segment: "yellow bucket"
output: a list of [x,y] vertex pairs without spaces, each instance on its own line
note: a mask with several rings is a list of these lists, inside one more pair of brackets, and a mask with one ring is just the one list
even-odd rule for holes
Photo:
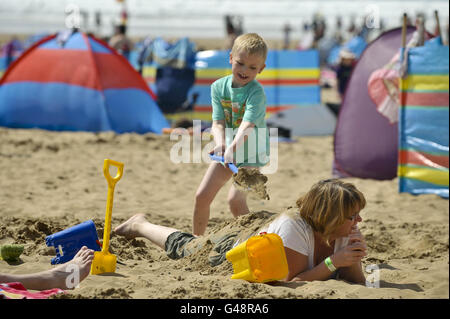
[[282,239],[277,234],[271,233],[261,233],[263,234],[251,237],[226,253],[226,257],[233,265],[234,273],[230,279],[242,279],[251,282],[255,282],[262,283],[284,279],[288,273],[288,266]]

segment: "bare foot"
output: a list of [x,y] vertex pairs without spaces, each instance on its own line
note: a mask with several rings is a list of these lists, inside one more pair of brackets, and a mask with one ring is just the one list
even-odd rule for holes
[[48,270],[36,273],[26,274],[0,274],[0,282],[21,282],[26,289],[37,290],[46,290],[55,288],[68,289],[74,289],[81,281],[87,277],[90,271],[92,261],[94,257],[94,251],[83,246],[74,257],[71,261]]
[[[56,283],[58,283],[55,287],[66,289],[72,289],[74,288],[89,275],[91,267],[92,262],[94,257],[94,251],[83,246],[74,257],[72,260],[51,270],[54,279]],[[69,278],[70,274],[72,276]]]
[[143,214],[136,214],[120,225],[115,228],[114,230],[115,234],[117,234],[123,236],[128,239],[132,239],[141,235],[138,231],[138,225],[143,223],[146,222],[145,215]]

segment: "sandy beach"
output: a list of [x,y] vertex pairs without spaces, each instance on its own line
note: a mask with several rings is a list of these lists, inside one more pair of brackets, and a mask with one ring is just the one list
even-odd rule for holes
[[[168,135],[70,132],[56,132],[0,128],[0,245],[12,243],[23,244],[25,249],[19,262],[10,263],[0,260],[0,272],[21,274],[49,269],[54,249],[45,245],[46,236],[90,219],[94,221],[102,239],[107,193],[107,185],[102,170],[104,158],[109,158],[124,163],[124,175],[115,188],[112,229],[136,213],[144,213],[149,221],[191,232],[192,212],[195,192],[207,167],[208,163],[176,164],[170,160],[170,150],[177,141],[171,141]],[[309,282],[266,284],[249,283],[241,280],[231,280],[232,266],[228,261],[213,269],[206,262],[208,245],[200,252],[181,260],[170,260],[163,251],[143,239],[128,240],[113,233],[111,237],[111,252],[117,255],[118,262],[115,274],[88,276],[79,287],[55,298],[200,298],[204,299],[241,298],[332,298],[386,298],[449,298],[449,210],[448,201],[434,195],[415,196],[397,193],[397,180],[380,181],[351,178],[352,182],[365,194],[368,204],[361,214],[360,228],[368,243],[368,255],[363,261],[364,268],[375,265],[379,272],[379,288],[371,288],[335,280]],[[296,199],[320,179],[331,177],[331,166],[333,155],[333,137],[298,137],[295,143],[279,143],[279,161],[277,173],[269,175],[267,185],[271,200],[249,199],[250,214],[235,220],[229,211],[226,199],[229,184],[221,190],[212,205],[208,233],[224,228],[235,229],[258,229],[263,223],[295,204]]]

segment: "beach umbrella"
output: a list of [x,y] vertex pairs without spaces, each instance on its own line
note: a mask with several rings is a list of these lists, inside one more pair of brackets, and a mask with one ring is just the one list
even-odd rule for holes
[[0,80],[0,126],[19,128],[39,128],[51,130],[90,131],[114,131],[118,133],[131,132],[144,133],[148,132],[161,133],[163,128],[170,126],[155,101],[156,97],[139,73],[131,66],[129,62],[104,42],[80,32],[65,32],[57,35],[51,35],[39,41],[22,54],[8,69]]

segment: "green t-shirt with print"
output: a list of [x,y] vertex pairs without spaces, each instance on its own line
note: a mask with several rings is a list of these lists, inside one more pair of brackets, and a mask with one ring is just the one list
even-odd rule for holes
[[265,165],[269,162],[270,146],[269,133],[267,128],[265,119],[266,113],[266,98],[263,87],[255,79],[244,86],[239,88],[232,88],[232,75],[230,75],[219,79],[211,85],[212,120],[225,120],[225,128],[226,146],[228,147],[232,142],[242,121],[252,122],[255,126],[250,132],[246,141],[235,153],[236,166],[251,166],[260,167]]

